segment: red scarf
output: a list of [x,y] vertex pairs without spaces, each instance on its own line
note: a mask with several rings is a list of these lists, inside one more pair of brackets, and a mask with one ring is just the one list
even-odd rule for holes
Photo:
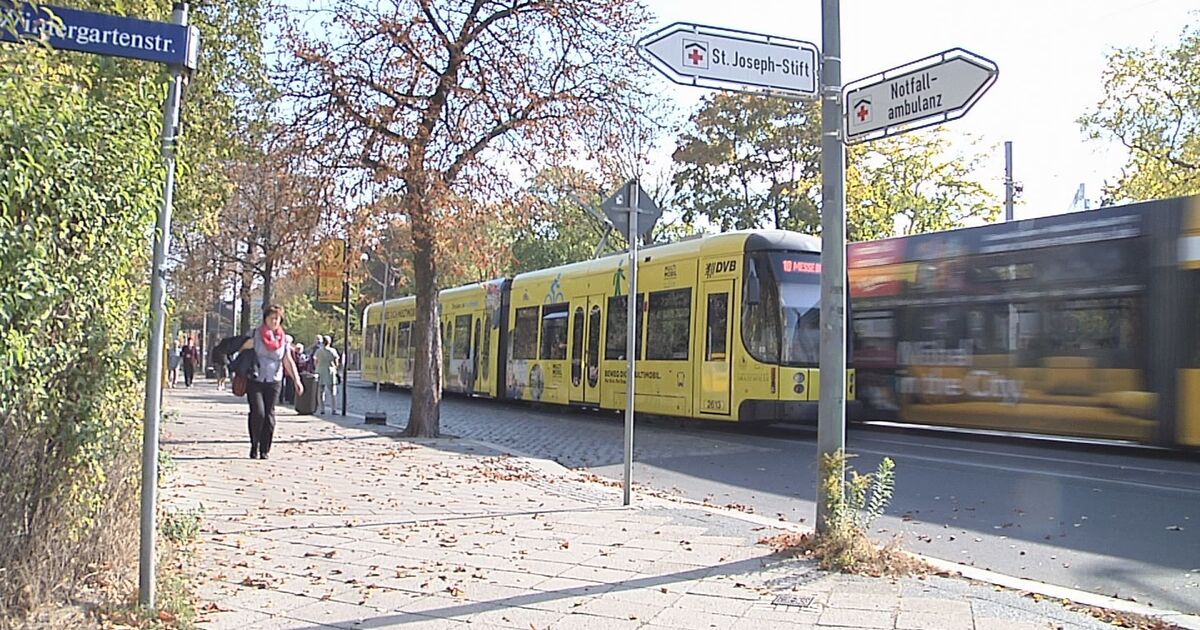
[[285,338],[285,330],[281,327],[273,331],[264,326],[260,328],[263,345],[269,350],[273,352],[277,350],[283,345]]

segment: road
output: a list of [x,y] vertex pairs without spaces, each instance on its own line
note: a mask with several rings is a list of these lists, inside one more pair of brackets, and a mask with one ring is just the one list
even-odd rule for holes
[[[1140,449],[1087,448],[1056,442],[1027,442],[930,431],[906,431],[876,427],[851,427],[846,436],[855,469],[870,472],[885,455],[896,460],[896,492],[887,513],[873,525],[873,535],[884,542],[900,535],[907,550],[1017,576],[1192,613],[1200,612],[1200,457],[1165,456]],[[797,426],[747,432],[739,428],[661,418],[639,419],[635,436],[634,483],[720,505],[743,506],[757,514],[812,523],[816,480],[815,431]],[[531,406],[451,397],[442,404],[442,432],[478,439],[616,479],[621,479],[623,426],[619,414]],[[392,424],[405,424],[410,398],[407,392],[383,390],[378,400]],[[374,393],[361,382],[350,386],[350,413],[375,410]]]

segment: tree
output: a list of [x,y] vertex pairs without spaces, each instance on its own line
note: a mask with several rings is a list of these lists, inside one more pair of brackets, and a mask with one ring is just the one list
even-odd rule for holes
[[1093,111],[1078,120],[1089,138],[1095,140],[1114,138],[1129,151],[1126,163],[1116,181],[1105,185],[1103,202],[1107,204],[1123,200],[1136,201],[1200,193],[1200,63],[1200,24],[1184,28],[1179,44],[1174,47],[1117,49],[1108,56],[1108,66],[1103,74],[1104,95]]
[[[597,208],[601,202],[599,189],[587,174],[581,170],[569,167],[555,167],[544,170],[535,178],[533,195],[536,199],[531,205],[530,213],[516,221],[510,221],[511,251],[513,262],[510,272],[515,274],[594,258],[605,234],[604,225],[581,206],[581,202]],[[601,255],[615,251],[611,244],[619,235],[609,234],[609,245],[600,250]]]
[[943,127],[912,132],[850,148],[848,157],[846,200],[849,241],[856,241],[923,233],[962,227],[973,222],[992,221],[999,215],[999,201],[972,175],[978,172],[985,156],[980,153],[952,154]]
[[[263,309],[273,301],[273,284],[276,277],[290,267],[304,264],[313,254],[311,250],[324,209],[331,203],[331,184],[323,174],[311,172],[295,138],[284,135],[268,139],[263,150],[252,153],[228,166],[228,178],[235,188],[221,214],[215,233],[202,236],[206,246],[197,249],[217,262],[238,269],[242,275],[243,299],[249,296],[252,284],[247,276],[250,271],[261,280]],[[197,264],[206,264],[202,258]]]
[[815,102],[796,102],[781,98],[722,92],[705,98],[680,137],[673,157],[680,168],[675,177],[686,222],[700,215],[720,226],[722,231],[768,226],[812,233],[819,228],[819,218],[816,207],[819,196],[820,140],[819,110]]
[[599,3],[588,0],[387,0],[380,2],[338,0],[320,25],[294,27],[287,36],[297,56],[290,93],[297,97],[296,108],[316,131],[312,137],[340,149],[366,174],[362,194],[395,198],[411,232],[413,272],[417,304],[415,381],[407,435],[437,436],[439,429],[441,351],[436,310],[439,264],[436,245],[447,232],[470,238],[471,216],[459,214],[464,209],[506,206],[520,171],[596,150],[583,140],[595,136],[619,113],[639,110],[645,72],[632,45],[648,19],[641,5],[632,0]]
[[[680,139],[674,157],[679,168],[675,178],[686,220],[702,216],[725,230],[770,227],[818,234],[820,226],[820,113],[815,104],[752,95],[722,93],[704,100]],[[972,221],[994,219],[1000,205],[973,176],[984,156],[977,154],[954,155],[942,130],[936,127],[850,148],[848,155],[846,210],[849,240],[861,240],[893,236],[899,222],[901,233],[908,234],[959,227]]]

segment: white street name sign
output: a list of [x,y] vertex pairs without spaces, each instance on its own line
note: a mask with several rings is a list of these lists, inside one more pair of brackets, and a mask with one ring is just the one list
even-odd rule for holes
[[638,43],[639,54],[674,82],[686,85],[814,98],[817,92],[818,51],[815,45],[804,41],[693,24],[676,23],[641,38]]
[[998,67],[991,61],[960,48],[956,48],[847,84],[844,95],[847,145],[889,136],[953,120],[964,116],[997,79]]

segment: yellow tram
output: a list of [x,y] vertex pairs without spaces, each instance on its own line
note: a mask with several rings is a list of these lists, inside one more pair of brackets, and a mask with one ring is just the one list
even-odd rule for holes
[[867,418],[1000,431],[1125,440],[1188,449],[1200,448],[1200,197],[1185,197],[850,245],[848,253],[856,366]]
[[[733,422],[815,421],[818,396],[820,262],[818,238],[785,231],[762,230],[726,233],[642,249],[639,260],[635,406],[638,412]],[[617,410],[626,404],[627,256],[617,255],[446,290],[439,294],[444,390],[478,396]],[[364,380],[408,387],[412,386],[415,296],[369,305],[364,313]],[[854,400],[854,370],[847,370],[847,401]]]

